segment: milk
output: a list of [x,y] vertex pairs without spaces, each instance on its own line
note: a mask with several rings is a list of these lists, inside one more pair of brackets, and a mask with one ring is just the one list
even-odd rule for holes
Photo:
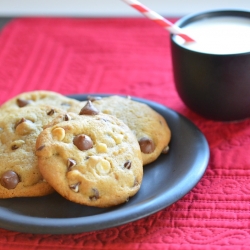
[[181,29],[197,42],[191,43],[186,43],[182,38],[178,36],[174,36],[174,41],[182,46],[192,50],[205,53],[216,54],[232,54],[250,52],[250,18],[228,16],[220,17],[211,17],[207,18],[191,23]]

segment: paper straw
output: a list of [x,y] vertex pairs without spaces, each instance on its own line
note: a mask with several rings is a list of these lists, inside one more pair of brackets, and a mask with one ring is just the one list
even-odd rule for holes
[[171,33],[177,35],[181,37],[187,42],[192,42],[196,41],[182,31],[178,26],[176,26],[172,23],[154,11],[151,10],[136,0],[122,0],[125,2],[129,5],[135,9],[140,12],[148,18],[155,22],[161,26],[166,29]]

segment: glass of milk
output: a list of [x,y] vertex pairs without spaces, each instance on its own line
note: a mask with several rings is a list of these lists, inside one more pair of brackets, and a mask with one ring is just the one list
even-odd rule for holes
[[171,35],[171,44],[172,62],[174,79],[177,91],[184,103],[192,110],[208,119],[224,121],[232,121],[244,119],[250,117],[250,11],[240,10],[214,10],[195,14],[184,17],[175,24],[196,41],[188,44],[180,37],[176,35]]

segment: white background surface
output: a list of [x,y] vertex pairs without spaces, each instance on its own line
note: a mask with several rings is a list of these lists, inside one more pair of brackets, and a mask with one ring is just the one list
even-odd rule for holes
[[[143,16],[121,0],[0,0],[0,16],[21,15],[57,15],[93,17],[105,17],[112,16],[110,17],[129,16]],[[203,10],[227,8],[237,8],[250,10],[250,0],[143,0],[140,2],[162,15],[170,17],[177,17]]]

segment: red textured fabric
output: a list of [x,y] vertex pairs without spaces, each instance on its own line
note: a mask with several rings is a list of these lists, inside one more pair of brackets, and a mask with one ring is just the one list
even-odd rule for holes
[[27,234],[0,229],[0,249],[27,249],[38,250],[47,249],[152,249],[156,250],[169,249],[234,249],[250,249],[250,156],[249,152],[250,138],[250,119],[238,122],[230,123],[216,122],[202,118],[186,108],[176,93],[173,81],[168,32],[146,18],[103,19],[59,18],[16,18],[9,22],[0,34],[0,104],[20,92],[42,89],[52,90],[63,94],[88,93],[120,93],[139,97],[158,102],[183,114],[195,123],[205,135],[210,145],[211,157],[207,171],[196,187],[176,203],[151,216],[119,227],[93,232],[70,235],[43,235]]

